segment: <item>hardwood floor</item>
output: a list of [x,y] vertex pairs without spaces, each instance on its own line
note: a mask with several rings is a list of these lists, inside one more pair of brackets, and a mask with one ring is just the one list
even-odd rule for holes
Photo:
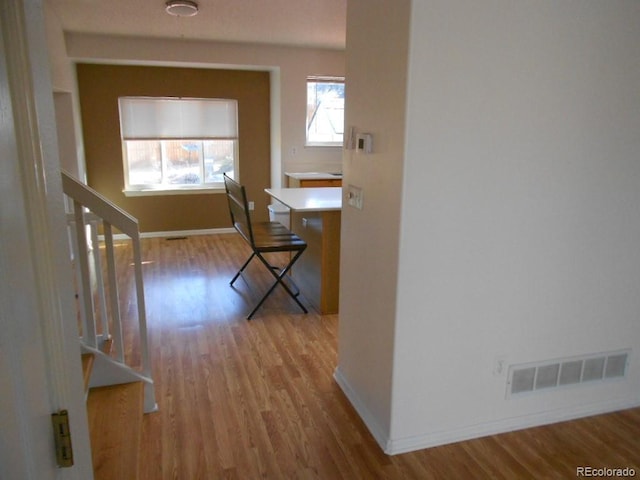
[[[251,264],[245,277],[232,288],[227,283],[250,252],[235,234],[174,239],[143,239],[148,329],[159,411],[143,417],[141,478],[147,480],[170,479],[259,479],[554,479],[577,478],[577,467],[632,467],[640,478],[640,409],[631,410],[478,439],[390,457],[382,452],[331,376],[337,363],[337,315],[299,314],[299,308],[283,293],[276,291],[249,323],[244,317],[269,282],[269,276],[257,262]],[[126,264],[126,247],[119,249],[122,264]]]

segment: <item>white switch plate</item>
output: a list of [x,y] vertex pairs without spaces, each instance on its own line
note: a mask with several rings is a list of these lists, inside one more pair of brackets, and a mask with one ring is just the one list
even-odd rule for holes
[[371,154],[373,150],[373,138],[371,134],[367,133],[358,133],[356,137],[356,151],[361,152],[367,154]]
[[347,201],[349,205],[361,210],[362,210],[363,206],[363,193],[362,188],[352,185],[348,185],[347,196]]
[[493,375],[496,376],[500,376],[506,372],[507,368],[507,361],[506,356],[501,355],[496,357],[495,357],[494,361],[493,370]]

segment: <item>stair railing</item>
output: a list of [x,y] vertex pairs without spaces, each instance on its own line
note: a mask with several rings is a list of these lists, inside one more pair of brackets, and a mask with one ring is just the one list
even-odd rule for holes
[[[81,344],[84,351],[96,355],[90,386],[94,387],[139,381],[145,382],[144,411],[148,412],[156,410],[155,392],[151,375],[151,366],[148,346],[141,249],[138,221],[97,192],[62,171],[63,190],[74,207],[68,217],[71,251],[76,273],[76,288],[79,304],[81,331]],[[124,352],[124,335],[120,310],[113,229],[115,229],[130,238],[132,248],[141,364],[139,370],[126,364]],[[101,222],[106,260],[104,265],[98,248],[99,242],[98,231]],[[114,355],[106,354],[102,348],[107,339],[113,341]],[[103,281],[106,275],[106,289]]]

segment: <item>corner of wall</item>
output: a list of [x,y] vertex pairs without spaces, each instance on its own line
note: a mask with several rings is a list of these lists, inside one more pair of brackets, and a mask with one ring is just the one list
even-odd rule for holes
[[334,372],[334,378],[337,383],[351,404],[357,412],[380,447],[385,453],[389,453],[392,446],[388,433],[377,421],[375,417],[367,407],[365,403],[360,399],[356,390],[352,388],[347,379],[342,373],[338,366]]

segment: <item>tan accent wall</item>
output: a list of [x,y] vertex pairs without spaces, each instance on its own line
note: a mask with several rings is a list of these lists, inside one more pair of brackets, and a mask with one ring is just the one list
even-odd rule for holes
[[246,186],[249,199],[255,202],[255,220],[267,220],[268,197],[263,190],[270,184],[270,97],[269,72],[255,71],[87,64],[77,64],[77,73],[88,182],[90,186],[139,219],[141,232],[174,231],[231,227],[225,194],[168,195],[128,197],[123,194],[124,179],[119,121],[118,98],[122,96],[174,96],[208,98],[231,98],[238,100],[240,180]]

